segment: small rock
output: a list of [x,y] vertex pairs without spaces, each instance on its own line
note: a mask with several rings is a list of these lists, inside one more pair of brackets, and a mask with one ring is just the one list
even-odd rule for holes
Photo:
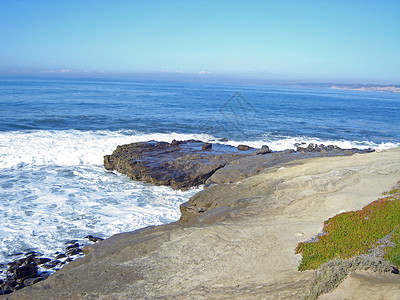
[[67,244],[65,245],[70,244],[71,245],[77,243],[78,240],[70,240],[64,243]]
[[21,289],[25,287],[25,285],[21,284],[19,284],[15,286],[14,289],[16,291]]
[[44,277],[35,277],[33,278],[28,278],[24,279],[23,284],[26,286],[30,286],[42,280],[44,280]]
[[58,259],[64,258],[68,256],[67,255],[63,253],[58,254],[55,258]]
[[41,265],[50,261],[52,260],[49,258],[36,258],[35,261],[37,265]]
[[[55,267],[63,264],[63,262],[59,260],[54,260],[52,261],[51,261],[47,263],[42,265],[43,268],[50,269],[55,268]],[[74,250],[76,249],[71,249]]]
[[71,256],[77,255],[81,253],[83,253],[83,251],[81,249],[77,248],[73,248],[71,249],[70,249],[65,253],[66,255]]
[[38,267],[34,265],[27,265],[19,267],[13,271],[15,280],[16,279],[19,279],[28,277],[32,277],[37,275]]
[[310,143],[306,149],[307,149],[307,151],[311,152],[315,150],[316,146],[314,143]]
[[250,150],[250,147],[246,145],[240,145],[237,147],[239,151],[243,151]]
[[0,295],[4,295],[9,294],[13,292],[13,290],[7,289],[3,289],[5,290],[0,290]]
[[28,256],[26,257],[31,256],[37,256],[40,254],[35,251],[31,251],[26,253],[25,252],[25,256]]
[[7,274],[13,274],[15,270],[19,267],[20,267],[20,264],[16,264],[16,263],[12,265],[7,269]]
[[271,151],[270,149],[267,145],[263,145],[262,148],[257,150],[252,153],[255,155],[260,155],[272,153],[272,149]]
[[180,143],[174,139],[171,143],[171,145],[178,146],[179,146]]
[[67,249],[71,249],[78,248],[80,246],[79,243],[74,243],[76,244],[71,245],[65,248]]
[[285,149],[285,150],[281,152],[284,154],[294,153],[296,151],[292,149]]
[[202,150],[211,150],[212,148],[212,143],[203,143],[202,148]]
[[22,260],[24,261],[21,263],[27,265],[32,263],[35,264],[35,256],[31,255],[29,256]]
[[47,263],[45,264],[43,264],[42,267],[46,269],[51,269],[55,267],[54,265]]
[[99,242],[104,240],[103,238],[97,237],[90,235],[86,236],[85,238],[89,239],[89,241],[94,242]]
[[4,290],[9,290],[10,288],[10,290],[14,288],[16,285],[16,284],[15,280],[6,280],[8,281],[4,282],[3,287]]

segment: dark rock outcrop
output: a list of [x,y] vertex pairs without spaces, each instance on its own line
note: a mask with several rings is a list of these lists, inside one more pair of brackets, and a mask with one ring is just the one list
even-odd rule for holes
[[344,149],[330,145],[329,146],[310,144],[306,147],[297,144],[297,151],[291,150],[272,152],[266,144],[260,149],[255,149],[245,145],[240,145],[236,148],[228,145],[205,143],[196,140],[180,141],[175,140],[170,143],[153,141],[145,142],[139,142],[120,146],[110,155],[104,155],[104,165],[107,170],[114,170],[126,175],[130,178],[153,184],[170,186],[175,189],[185,189],[203,184],[222,183],[233,182],[257,174],[260,170],[296,159],[306,158],[316,156],[351,155],[355,153],[366,153],[374,150]]
[[175,189],[184,189],[203,184],[213,173],[224,166],[228,163],[249,154],[247,153],[241,153],[235,148],[230,146],[218,144],[214,145],[193,140],[187,141],[173,141],[172,143],[151,141],[134,143],[120,146],[110,155],[104,156],[104,165],[107,170],[115,170],[133,179],[157,185],[165,185],[170,186]]
[[245,145],[240,145],[237,147],[239,151],[246,151],[251,149],[249,146]]

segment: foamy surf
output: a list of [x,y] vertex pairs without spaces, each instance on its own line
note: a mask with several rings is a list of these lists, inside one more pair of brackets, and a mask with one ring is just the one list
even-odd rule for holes
[[255,140],[232,140],[221,142],[217,137],[207,134],[158,133],[145,133],[127,130],[113,131],[104,130],[94,131],[67,130],[61,131],[34,130],[30,131],[20,131],[0,132],[0,168],[11,168],[22,167],[27,165],[38,166],[52,165],[63,166],[92,165],[99,166],[103,164],[103,156],[111,153],[119,145],[152,140],[168,142],[174,140],[186,140],[193,139],[208,142],[216,142],[234,146],[245,144],[255,148],[260,148],[264,145],[268,145],[273,151],[279,151],[296,148],[296,144],[303,143],[307,144],[312,143],[338,146],[342,148],[358,148],[362,149],[371,148],[378,150],[399,147],[400,143],[385,143],[379,144],[367,141],[326,140],[312,137],[294,137],[265,135]]
[[180,140],[194,139],[208,141],[213,139],[212,135],[202,134],[154,133],[142,133],[128,130],[116,131],[89,131],[69,130],[61,131],[33,130],[31,131],[22,131],[0,132],[0,168],[6,168],[21,167],[27,165],[39,166],[50,165],[65,166],[88,165],[103,165],[103,155],[109,154],[119,145],[152,140],[170,142],[175,139]]
[[223,142],[233,146],[237,146],[241,144],[245,144],[255,148],[260,148],[264,145],[268,145],[271,150],[276,151],[282,151],[288,149],[296,149],[298,144],[303,145],[303,146],[312,143],[316,144],[333,145],[337,146],[343,149],[353,149],[351,148],[366,149],[371,148],[379,151],[392,148],[400,147],[400,143],[392,143],[388,142],[379,144],[371,141],[356,141],[338,140],[324,139],[302,136],[296,137],[278,136],[280,137],[266,135],[255,141],[250,140],[238,141],[233,141]]
[[11,254],[34,249],[46,255],[50,255],[63,248],[65,241],[73,239],[82,239],[88,234],[105,237],[121,232],[130,231],[147,226],[165,224],[179,219],[179,205],[186,201],[201,188],[193,189],[186,191],[177,191],[167,187],[154,186],[132,181],[125,177],[104,171],[103,167],[89,166],[58,166],[34,167],[30,166],[10,171],[2,169],[0,177],[1,194],[0,201],[0,214],[2,222],[0,224],[0,246],[2,250],[3,257],[0,261],[9,260]]

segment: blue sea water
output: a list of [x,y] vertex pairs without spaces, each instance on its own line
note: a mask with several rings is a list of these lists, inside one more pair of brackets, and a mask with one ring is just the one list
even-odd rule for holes
[[119,232],[170,222],[179,219],[179,205],[201,188],[183,192],[131,181],[124,176],[104,171],[102,164],[104,155],[109,154],[120,144],[150,140],[168,141],[190,139],[213,141],[222,138],[229,140],[223,143],[236,146],[245,143],[256,148],[266,144],[274,150],[292,149],[297,142],[334,144],[344,148],[356,147],[382,149],[400,146],[400,94],[356,91],[308,89],[302,88],[178,82],[112,80],[96,79],[19,78],[3,77],[0,82],[0,261],[8,261],[13,253],[34,249],[48,255],[62,248],[65,240],[80,239],[89,234],[106,237]]

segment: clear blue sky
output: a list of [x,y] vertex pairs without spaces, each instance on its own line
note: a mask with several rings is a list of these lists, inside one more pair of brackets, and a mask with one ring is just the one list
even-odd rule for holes
[[0,74],[13,74],[78,71],[83,72],[125,73],[136,72],[171,74],[211,73],[215,75],[252,77],[280,81],[292,80],[379,83],[391,83],[400,84],[400,1],[337,0],[249,1],[185,1],[151,0],[147,1],[99,0],[47,0],[0,0]]

